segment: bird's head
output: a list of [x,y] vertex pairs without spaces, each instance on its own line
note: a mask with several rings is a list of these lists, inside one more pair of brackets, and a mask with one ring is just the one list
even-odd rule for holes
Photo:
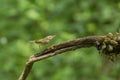
[[45,37],[50,40],[56,36],[54,35],[50,35],[50,36]]

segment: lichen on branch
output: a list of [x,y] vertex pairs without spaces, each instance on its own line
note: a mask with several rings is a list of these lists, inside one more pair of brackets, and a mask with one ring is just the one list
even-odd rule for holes
[[108,33],[107,35],[103,36],[91,36],[75,39],[70,41],[66,41],[58,44],[53,45],[49,47],[44,50],[37,53],[29,57],[29,58],[26,63],[25,67],[18,80],[25,80],[27,77],[32,67],[33,63],[49,57],[57,55],[68,51],[72,51],[77,49],[89,47],[93,47],[93,46],[97,48],[101,55],[105,55],[109,57],[108,59],[109,59],[113,61],[114,61],[118,54],[120,54],[120,33],[117,33],[113,35],[112,33]]
[[103,40],[99,41],[99,45],[98,43],[97,48],[98,49],[100,54],[102,55],[106,55],[108,59],[112,60],[110,61],[115,61],[118,54],[120,54],[120,33],[117,33],[113,35],[112,33],[108,33]]

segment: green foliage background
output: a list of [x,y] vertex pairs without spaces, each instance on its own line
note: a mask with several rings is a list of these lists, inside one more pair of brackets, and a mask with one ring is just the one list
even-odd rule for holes
[[[51,44],[55,44],[64,41],[70,40],[81,37],[93,35],[101,35],[105,34],[109,32],[116,32],[116,30],[119,26],[120,22],[120,0],[0,0],[0,79],[3,80],[17,80],[19,76],[25,65],[25,63],[29,56],[36,53],[40,51],[37,46],[31,45],[29,43],[30,40],[41,38],[46,36],[55,34],[56,38],[53,40]],[[71,52],[67,52],[66,54],[61,54],[44,60],[36,63],[37,64],[34,64],[33,68],[27,80],[120,80],[120,63],[118,62],[114,63],[112,66],[106,65],[107,63],[103,65],[100,57],[97,50],[94,48],[84,48],[86,49],[82,49]]]

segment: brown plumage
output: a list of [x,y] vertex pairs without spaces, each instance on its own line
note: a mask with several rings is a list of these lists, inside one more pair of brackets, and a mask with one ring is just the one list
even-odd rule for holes
[[42,45],[45,45],[49,43],[55,36],[56,35],[52,35],[48,36],[44,38],[36,40],[30,41],[30,43],[34,43]]

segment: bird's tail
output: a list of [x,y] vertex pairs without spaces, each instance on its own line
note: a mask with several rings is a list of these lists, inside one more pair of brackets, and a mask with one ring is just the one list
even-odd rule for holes
[[35,43],[35,40],[31,41],[28,42],[30,43]]

